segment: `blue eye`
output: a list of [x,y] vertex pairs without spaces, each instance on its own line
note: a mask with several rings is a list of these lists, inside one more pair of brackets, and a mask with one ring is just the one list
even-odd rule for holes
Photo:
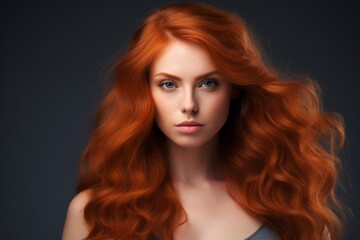
[[161,87],[167,89],[171,89],[175,87],[175,84],[171,82],[164,82],[160,84]]
[[218,84],[218,82],[214,80],[207,80],[203,82],[200,84],[200,88],[202,86],[206,88],[213,88],[217,86]]

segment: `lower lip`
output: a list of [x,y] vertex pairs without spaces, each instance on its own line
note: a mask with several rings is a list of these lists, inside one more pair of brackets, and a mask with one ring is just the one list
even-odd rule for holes
[[194,133],[200,131],[203,126],[199,125],[194,125],[196,126],[177,126],[177,129],[182,133]]

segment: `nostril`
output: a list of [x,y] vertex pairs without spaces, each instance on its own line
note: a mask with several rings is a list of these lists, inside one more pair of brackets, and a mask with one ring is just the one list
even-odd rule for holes
[[184,107],[182,110],[183,113],[196,113],[200,110],[198,108],[194,107]]
[[195,94],[193,91],[193,89],[186,91],[183,92],[182,101],[183,99],[181,111],[184,113],[192,113],[190,114],[197,113],[199,110],[198,105],[196,101]]

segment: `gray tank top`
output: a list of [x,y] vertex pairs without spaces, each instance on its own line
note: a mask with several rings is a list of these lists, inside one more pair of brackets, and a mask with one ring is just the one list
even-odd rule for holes
[[246,240],[274,240],[278,239],[277,235],[275,233],[272,229],[267,226],[263,224],[263,225],[260,226],[255,232],[245,239]]
[[[255,232],[245,239],[246,240],[277,240],[278,238],[276,234],[272,229],[267,226],[263,224],[263,225],[260,226]],[[160,240],[160,238],[156,237],[155,240]]]

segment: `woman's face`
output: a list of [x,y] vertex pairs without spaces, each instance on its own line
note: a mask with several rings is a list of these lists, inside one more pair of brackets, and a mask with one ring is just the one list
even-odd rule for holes
[[228,116],[231,94],[231,84],[220,76],[208,54],[204,49],[197,45],[177,40],[172,40],[165,50],[153,63],[150,70],[150,86],[156,109],[156,122],[161,131],[166,135],[169,140],[178,145],[184,147],[199,147],[213,139],[224,124]]

